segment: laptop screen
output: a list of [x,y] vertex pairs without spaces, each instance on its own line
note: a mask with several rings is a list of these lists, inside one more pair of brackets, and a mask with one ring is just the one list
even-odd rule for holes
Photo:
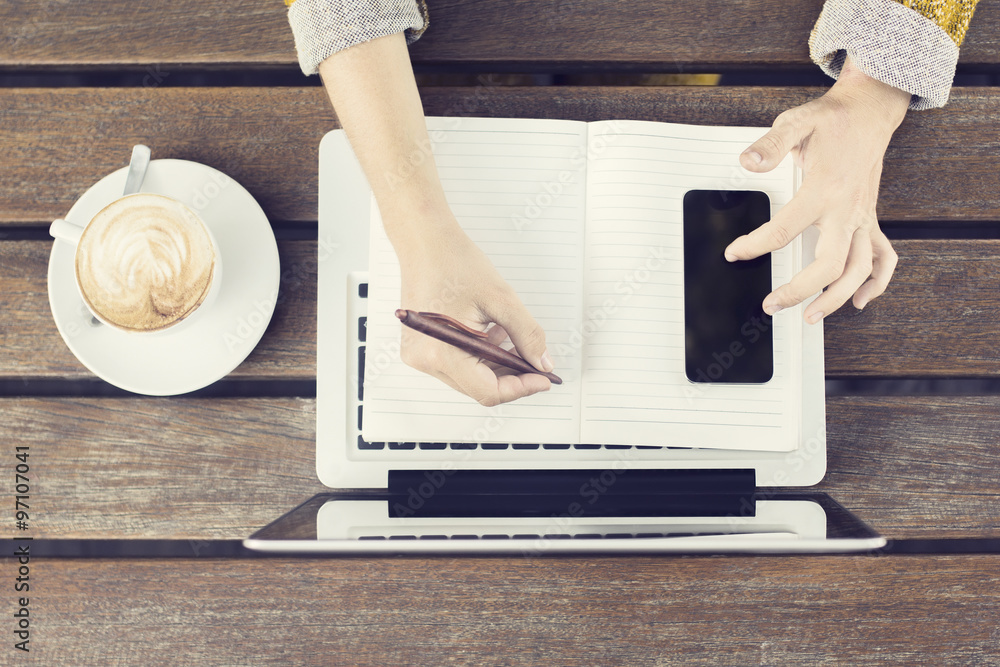
[[[742,511],[721,515],[634,515],[554,513],[546,515],[526,510],[527,503],[512,501],[508,512],[496,511],[507,499],[491,495],[478,516],[475,498],[455,496],[430,513],[402,514],[396,506],[400,499],[388,493],[328,493],[315,496],[244,541],[247,548],[272,552],[501,554],[535,556],[577,553],[818,553],[866,551],[883,547],[886,541],[847,510],[823,493],[776,492],[751,495]],[[446,511],[450,502],[456,511]]]

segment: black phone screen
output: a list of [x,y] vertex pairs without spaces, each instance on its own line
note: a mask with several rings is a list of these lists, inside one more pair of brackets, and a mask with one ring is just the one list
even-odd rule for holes
[[765,383],[773,377],[773,346],[772,321],[760,305],[771,289],[771,256],[767,254],[752,260],[727,262],[723,251],[736,238],[752,231],[770,219],[770,200],[765,192],[732,190],[693,190],[686,193],[683,200],[684,297],[686,376],[694,383]]

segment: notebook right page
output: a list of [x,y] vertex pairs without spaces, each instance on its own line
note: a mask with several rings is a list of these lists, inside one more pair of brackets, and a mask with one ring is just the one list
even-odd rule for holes
[[[783,311],[773,318],[774,376],[766,384],[707,384],[690,382],[685,375],[682,244],[683,194],[692,189],[761,190],[770,196],[772,217],[794,194],[794,167],[790,157],[768,174],[754,174],[739,167],[739,153],[766,132],[766,128],[706,127],[639,121],[604,121],[590,124],[584,294],[582,440],[591,443],[777,451],[793,451],[801,439],[801,306]],[[789,281],[801,264],[799,240],[772,255],[772,285],[776,287]],[[745,328],[750,337],[757,324]]]

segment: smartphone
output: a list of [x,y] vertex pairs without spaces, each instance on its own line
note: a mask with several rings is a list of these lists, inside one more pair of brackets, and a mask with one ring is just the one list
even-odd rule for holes
[[683,254],[686,375],[690,381],[698,383],[766,383],[773,375],[773,337],[772,320],[762,309],[762,301],[772,290],[770,253],[752,260],[727,262],[723,251],[737,237],[749,233],[770,219],[770,200],[765,192],[744,190],[690,190],[683,198]]

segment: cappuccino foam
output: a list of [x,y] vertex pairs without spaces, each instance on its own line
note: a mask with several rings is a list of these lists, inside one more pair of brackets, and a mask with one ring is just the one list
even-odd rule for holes
[[137,331],[154,331],[168,327],[187,317],[205,300],[212,282],[216,261],[214,245],[204,226],[187,207],[169,198],[152,194],[136,194],[115,201],[96,215],[84,231],[77,248],[76,272],[83,295],[89,306],[106,321],[120,328]]

